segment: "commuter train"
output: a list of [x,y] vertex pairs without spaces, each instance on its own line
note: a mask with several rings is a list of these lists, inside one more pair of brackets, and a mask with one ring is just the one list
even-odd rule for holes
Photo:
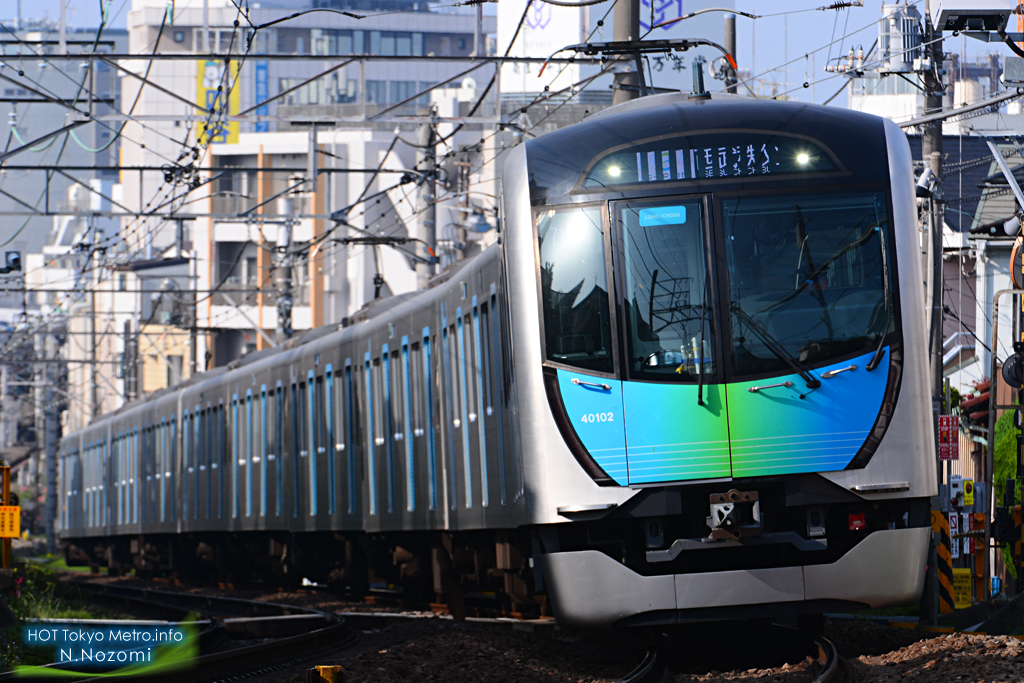
[[60,455],[60,525],[68,562],[234,580],[314,580],[358,589],[491,606],[526,614],[552,610],[557,619],[576,626],[640,626],[896,605],[916,601],[922,591],[929,538],[929,499],[936,491],[913,171],[908,142],[894,123],[871,115],[805,104],[670,94],[622,104],[510,149],[503,167],[499,244],[436,275],[427,290],[374,301],[343,327],[323,328],[137,401],[64,438]]

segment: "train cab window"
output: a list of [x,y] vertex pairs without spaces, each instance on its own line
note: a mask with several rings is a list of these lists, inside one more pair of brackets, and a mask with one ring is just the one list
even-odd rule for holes
[[605,253],[604,227],[600,207],[544,210],[536,217],[540,252],[542,303],[546,356],[550,360],[581,368],[607,372],[613,371],[611,333]]
[[895,325],[892,301],[888,299],[885,234],[888,229],[886,196],[881,192],[729,198],[722,201],[730,284],[730,307],[732,314],[732,353],[735,372],[740,376],[790,369],[793,360],[813,364],[856,353],[872,351]]
[[696,382],[715,372],[714,344],[710,302],[708,298],[709,272],[705,256],[705,226],[703,202],[692,200],[664,200],[658,203],[618,205],[626,284],[624,289],[630,377],[661,380]]

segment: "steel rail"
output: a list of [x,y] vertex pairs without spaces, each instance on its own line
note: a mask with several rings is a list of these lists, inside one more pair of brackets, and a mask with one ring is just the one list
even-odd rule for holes
[[[352,645],[358,640],[358,635],[343,619],[334,614],[300,606],[230,597],[178,592],[74,581],[74,585],[100,596],[128,600],[148,606],[176,610],[217,609],[236,614],[247,614],[257,617],[276,617],[302,614],[323,616],[328,625],[305,633],[261,642],[255,645],[198,656],[189,668],[178,668],[165,672],[144,672],[137,675],[117,675],[118,682],[144,683],[226,683],[253,675],[261,675],[314,660]],[[109,683],[110,675],[85,674],[80,678],[71,678],[66,671],[55,671],[54,677],[35,677],[36,681]],[[0,681],[15,680],[14,673],[0,675]]]
[[812,683],[829,683],[835,679],[840,670],[839,664],[840,660],[837,650],[832,642],[821,636],[814,637],[814,643],[818,650],[818,657],[817,662],[820,667],[818,674],[812,679]]
[[663,680],[666,672],[663,665],[659,662],[656,650],[651,650],[646,653],[645,657],[638,667],[622,678],[617,681],[617,683],[657,683]]

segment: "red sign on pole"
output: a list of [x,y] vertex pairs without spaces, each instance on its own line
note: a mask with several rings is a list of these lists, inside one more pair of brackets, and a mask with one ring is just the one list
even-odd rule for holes
[[959,460],[959,437],[958,420],[957,416],[951,415],[939,415],[939,422],[938,446],[939,454],[939,460]]

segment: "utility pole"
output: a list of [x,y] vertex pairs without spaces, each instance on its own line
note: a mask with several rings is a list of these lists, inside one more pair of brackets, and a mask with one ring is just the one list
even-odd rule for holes
[[[44,405],[46,476],[46,484],[44,524],[46,529],[48,550],[54,553],[57,549],[55,527],[57,516],[57,456],[61,431],[58,408],[55,404],[54,381],[59,369],[55,363],[44,363],[45,382]],[[45,352],[47,361],[57,360],[58,350],[58,341],[52,331],[45,337]]]
[[[615,42],[632,41],[640,41],[640,0],[617,0],[614,7],[613,21],[614,23],[613,38]],[[613,105],[620,104],[639,97],[642,74],[636,70],[640,67],[641,61],[637,59],[632,62],[625,62],[626,66],[620,67],[621,70],[615,72],[613,84]]]
[[[924,124],[922,131],[922,162],[931,170],[935,182],[928,200],[928,276],[929,336],[930,382],[933,400],[933,433],[938,434],[938,417],[942,409],[943,394],[942,339],[942,232],[941,177],[942,155],[942,121]],[[922,70],[921,74],[925,92],[924,115],[936,113],[942,109],[943,84],[941,75],[942,55],[941,42],[931,42],[937,38],[932,22],[931,0],[926,0],[924,16],[924,38],[927,67]],[[937,538],[933,532],[929,556],[928,582],[933,587],[932,594],[925,605],[925,611],[935,624],[939,613],[937,562]],[[932,509],[946,515],[948,496],[940,496],[940,500],[933,500]],[[941,465],[939,469],[940,493],[942,481]]]
[[[737,47],[736,36],[736,15],[729,13],[725,15],[724,26],[724,46],[729,55],[735,60]],[[726,60],[725,69],[725,81],[726,91],[731,94],[736,94],[737,90],[737,74],[735,69]]]
[[39,445],[45,443],[45,415],[44,410],[46,403],[45,389],[48,375],[45,348],[45,337],[42,331],[33,334],[34,358],[38,361],[33,369],[33,381],[34,421],[36,437],[36,449],[31,458],[29,480],[25,483],[38,494],[37,485],[39,476],[40,464]]
[[423,260],[418,260],[415,265],[417,277],[417,288],[421,290],[426,289],[430,278],[433,274],[430,251],[435,251],[436,239],[436,143],[433,123],[422,123],[418,129],[417,142],[417,169],[424,174],[418,187],[417,204],[417,213],[419,217],[418,234],[419,241],[415,245],[415,253]]
[[[99,285],[99,263],[95,263],[91,276],[92,283],[89,289],[90,310],[89,331],[90,335],[89,340],[89,373],[91,381],[90,392],[90,423],[98,417],[100,410],[98,367],[98,343],[96,319],[96,291]],[[100,241],[95,216],[89,218],[93,248],[90,254],[91,259],[97,260],[96,244]]]
[[284,222],[279,224],[275,250],[273,256],[274,279],[277,293],[276,307],[277,311],[277,344],[283,344],[293,335],[292,322],[293,295],[292,288],[294,257],[291,252],[293,217],[293,198],[291,194],[287,194],[279,198],[279,213],[286,216]]

